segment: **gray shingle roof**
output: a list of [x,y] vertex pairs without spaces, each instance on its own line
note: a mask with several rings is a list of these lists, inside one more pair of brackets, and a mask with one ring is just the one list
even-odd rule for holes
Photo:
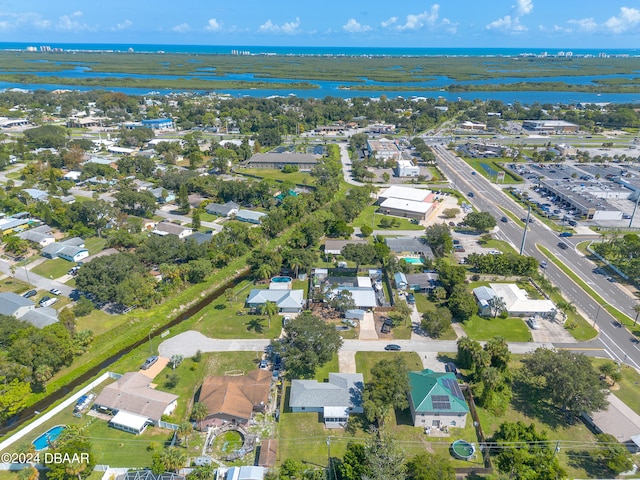
[[4,315],[13,316],[18,309],[22,307],[29,306],[35,306],[34,302],[30,300],[12,292],[0,292],[0,314]]
[[362,402],[362,391],[364,387],[363,374],[329,373],[329,382],[324,383],[320,383],[314,380],[292,380],[289,407],[319,408],[324,407],[349,407],[356,408],[361,406]]

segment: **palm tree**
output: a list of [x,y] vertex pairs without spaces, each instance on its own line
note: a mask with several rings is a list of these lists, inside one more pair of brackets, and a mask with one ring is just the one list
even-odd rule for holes
[[192,424],[188,422],[183,422],[178,425],[177,434],[179,443],[185,443],[185,448],[188,448],[188,442],[190,437],[193,430]]
[[268,279],[272,276],[274,272],[274,268],[270,265],[265,263],[261,263],[256,270],[256,272],[257,276],[261,279],[267,280]]
[[271,320],[272,316],[277,314],[279,309],[276,303],[272,301],[267,301],[262,307],[262,313],[267,315],[269,320],[268,325],[269,329],[270,328]]
[[187,457],[185,452],[174,447],[169,447],[161,453],[162,462],[168,471],[173,471],[177,473],[181,468],[185,466]]
[[640,312],[640,303],[639,303],[635,305],[634,305],[633,309],[636,314],[634,322],[634,327],[636,326]]
[[192,418],[198,422],[200,430],[202,430],[201,425],[202,420],[206,418],[208,414],[208,410],[205,404],[200,402],[196,402],[193,406],[192,411]]

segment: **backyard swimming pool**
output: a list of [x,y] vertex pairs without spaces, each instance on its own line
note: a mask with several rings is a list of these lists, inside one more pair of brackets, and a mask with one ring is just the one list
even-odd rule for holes
[[49,448],[51,442],[55,441],[67,427],[59,425],[52,428],[34,440],[33,443],[36,451],[40,451]]
[[421,259],[420,258],[410,257],[402,257],[402,258],[407,264],[416,265],[423,265],[423,263]]

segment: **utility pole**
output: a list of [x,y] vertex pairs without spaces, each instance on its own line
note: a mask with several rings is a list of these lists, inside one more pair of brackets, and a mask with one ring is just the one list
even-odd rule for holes
[[637,196],[636,201],[634,207],[629,223],[629,228],[631,228],[633,223],[634,218],[640,201],[640,191],[638,191],[636,192]]
[[524,227],[524,231],[521,245],[520,250],[520,255],[523,255],[526,239],[529,222],[531,214],[531,206],[529,206],[527,215]]

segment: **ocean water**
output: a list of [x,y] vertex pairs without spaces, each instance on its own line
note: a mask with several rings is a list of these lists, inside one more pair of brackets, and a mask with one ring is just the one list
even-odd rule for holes
[[269,46],[225,45],[184,45],[152,44],[49,43],[0,42],[0,50],[24,50],[28,47],[38,47],[45,46],[73,51],[112,51],[125,52],[131,49],[135,52],[156,52],[206,54],[230,54],[234,51],[256,54],[297,55],[312,55],[377,56],[517,56],[523,54],[539,55],[546,52],[550,55],[556,55],[561,52],[572,52],[574,56],[579,55],[592,55],[597,56],[602,53],[609,55],[619,55],[640,56],[640,48],[630,49],[590,49],[554,48],[408,48],[325,46],[321,47],[311,46]]

